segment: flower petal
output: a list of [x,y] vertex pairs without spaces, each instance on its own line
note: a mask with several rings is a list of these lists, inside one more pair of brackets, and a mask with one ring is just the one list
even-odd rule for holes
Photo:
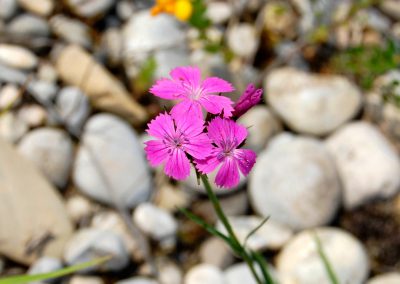
[[198,101],[187,100],[183,100],[183,101],[174,106],[171,111],[171,114],[176,121],[178,121],[182,119],[186,116],[192,116],[198,119],[202,119],[203,117],[201,106]]
[[229,98],[224,96],[212,95],[202,95],[204,96],[200,97],[199,101],[204,108],[210,113],[214,114],[218,114],[224,112],[224,117],[229,117],[231,116],[234,109],[233,110],[232,104],[233,106],[233,101]]
[[230,188],[234,187],[238,185],[240,179],[238,167],[235,159],[231,158],[226,158],[223,163],[216,176],[215,181],[216,185],[220,187]]
[[165,167],[165,171],[166,175],[173,178],[177,180],[182,180],[188,177],[190,173],[190,163],[184,152],[180,149],[173,149],[171,154],[168,158]]
[[163,139],[166,137],[170,137],[175,131],[174,123],[172,118],[169,114],[165,113],[161,113],[163,114],[160,114],[148,124],[147,134],[148,132],[148,134],[157,138]]
[[149,92],[158,97],[165,99],[172,100],[181,98],[186,97],[186,89],[179,83],[181,82],[176,82],[172,80],[164,78],[157,80],[157,82],[150,88]]
[[193,157],[197,159],[204,159],[210,156],[211,155],[212,147],[211,141],[208,136],[204,133],[203,133],[196,136],[188,138],[189,142],[186,144],[184,144],[185,150]]
[[234,151],[234,156],[236,159],[240,170],[243,174],[243,175],[247,176],[253,167],[256,161],[256,154],[254,151],[247,149],[238,149]]
[[235,90],[233,86],[228,82],[220,78],[216,77],[210,77],[205,79],[202,83],[202,88],[203,92],[207,94],[220,93],[231,92]]
[[214,149],[214,150],[208,158],[204,159],[196,159],[195,161],[196,167],[201,173],[206,174],[207,174],[215,170],[216,168],[221,162],[218,158],[216,151],[218,151],[218,149]]
[[183,84],[184,85],[190,89],[196,89],[200,86],[201,76],[201,72],[199,68],[190,66],[185,66],[187,67],[178,67],[174,69],[170,72],[170,76],[177,82],[182,82]]
[[151,140],[144,143],[146,144],[145,151],[147,155],[147,159],[149,160],[150,165],[154,167],[160,164],[168,157],[169,153],[168,154],[168,149],[162,141],[156,140]]
[[231,148],[235,148],[241,144],[247,136],[247,129],[243,126],[238,124],[230,119],[224,119],[219,117],[215,117],[209,124],[208,128],[207,128],[210,139],[221,148],[222,148],[228,144],[232,146]]

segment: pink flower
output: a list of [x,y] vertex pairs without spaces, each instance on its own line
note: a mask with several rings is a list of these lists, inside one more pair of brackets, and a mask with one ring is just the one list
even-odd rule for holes
[[147,141],[145,149],[150,164],[154,167],[165,162],[165,172],[168,176],[178,180],[182,180],[189,176],[190,172],[190,161],[186,154],[188,154],[194,158],[199,159],[204,159],[208,157],[211,150],[211,142],[207,135],[203,133],[204,127],[204,121],[198,119],[191,116],[185,116],[180,119],[173,119],[169,114],[165,113],[159,115],[148,124],[148,134],[155,137],[156,140]]
[[157,81],[150,90],[151,93],[161,98],[172,100],[179,100],[180,102],[171,109],[171,114],[174,118],[189,115],[203,118],[202,109],[203,106],[210,114],[218,114],[223,111],[224,117],[230,117],[233,111],[232,102],[228,97],[216,95],[216,94],[221,93],[230,92],[234,90],[233,86],[228,82],[222,79],[215,77],[206,78],[204,81],[201,81],[201,73],[199,68],[193,67],[177,67],[170,72],[171,79],[163,78]]
[[234,107],[234,109],[233,116],[238,118],[248,111],[252,107],[260,102],[263,93],[263,89],[256,89],[254,85],[253,84],[249,84],[244,92],[236,103]]
[[222,164],[216,176],[215,181],[217,186],[230,188],[236,186],[239,182],[240,177],[239,170],[243,175],[247,176],[255,163],[256,159],[256,155],[252,150],[244,149],[238,149],[239,145],[244,141],[247,136],[247,131],[245,127],[237,124],[233,120],[217,117],[209,123],[208,130],[208,134],[214,145],[209,158],[202,160],[196,160],[196,166],[198,170],[204,174],[210,173],[221,164]]

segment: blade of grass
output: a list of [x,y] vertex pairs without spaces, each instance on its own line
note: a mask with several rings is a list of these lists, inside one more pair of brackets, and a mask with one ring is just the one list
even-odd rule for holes
[[252,250],[251,254],[253,258],[257,263],[267,284],[273,284],[275,283],[273,279],[269,273],[268,272],[267,268],[267,264],[265,260],[261,254],[257,252],[253,251]]
[[268,221],[270,217],[269,216],[267,217],[256,227],[248,233],[243,243],[243,247],[246,247],[247,242],[250,237],[254,234]]
[[40,281],[65,276],[84,269],[102,264],[112,258],[111,256],[104,256],[106,257],[99,258],[83,263],[68,267],[55,271],[48,273],[39,274],[33,275],[23,275],[13,276],[7,277],[0,279],[0,284],[23,284],[35,281]]
[[208,232],[213,235],[220,238],[229,243],[231,243],[230,239],[222,233],[216,229],[212,226],[207,223],[202,219],[188,210],[184,208],[178,208],[185,216],[191,220],[196,223],[203,228]]
[[322,246],[322,244],[316,232],[314,232],[314,236],[317,247],[317,250],[320,257],[323,263],[325,269],[332,284],[339,284],[338,278],[337,277],[328,258],[327,257]]

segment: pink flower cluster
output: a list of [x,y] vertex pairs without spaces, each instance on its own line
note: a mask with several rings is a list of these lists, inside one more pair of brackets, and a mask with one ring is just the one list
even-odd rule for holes
[[[244,176],[248,175],[256,160],[256,155],[252,150],[240,149],[248,134],[245,127],[236,123],[236,119],[261,100],[262,90],[256,88],[250,84],[237,103],[233,103],[230,98],[219,94],[234,91],[233,86],[228,82],[214,76],[201,81],[201,71],[195,67],[178,67],[170,72],[171,79],[164,78],[157,81],[155,85],[150,89],[151,93],[161,98],[180,101],[172,109],[170,113],[165,112],[159,115],[148,124],[148,134],[156,138],[147,142],[145,149],[149,162],[154,167],[164,163],[164,172],[170,177],[179,180],[187,178],[190,173],[191,162],[201,174],[207,174],[219,168],[215,180],[217,186],[229,188],[236,186],[239,182],[241,172]],[[204,120],[203,109],[209,113]]]

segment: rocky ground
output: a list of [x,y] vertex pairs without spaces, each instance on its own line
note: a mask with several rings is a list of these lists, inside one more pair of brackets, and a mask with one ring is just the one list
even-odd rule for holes
[[107,264],[51,283],[89,284],[254,284],[246,266],[234,256],[221,240],[214,238],[179,213],[177,207],[186,207],[217,226],[221,226],[194,175],[185,182],[179,183],[166,179],[161,169],[150,169],[144,156],[143,144],[148,138],[144,132],[146,123],[157,113],[170,106],[150,95],[147,90],[154,80],[167,75],[172,67],[197,64],[207,75],[219,76],[233,82],[238,91],[230,95],[235,101],[250,81],[264,87],[264,101],[240,118],[240,122],[250,128],[246,145],[258,153],[257,162],[250,176],[232,190],[216,190],[240,240],[269,215],[269,221],[248,240],[248,246],[263,253],[275,276],[283,284],[330,284],[317,252],[313,231],[317,233],[341,283],[400,284],[400,92],[399,81],[400,2],[396,0],[371,1],[295,0],[207,1],[207,16],[212,24],[201,38],[198,31],[168,15],[149,16],[151,1],[73,0],[0,0],[0,162],[0,275],[47,272],[109,254],[114,256]]

